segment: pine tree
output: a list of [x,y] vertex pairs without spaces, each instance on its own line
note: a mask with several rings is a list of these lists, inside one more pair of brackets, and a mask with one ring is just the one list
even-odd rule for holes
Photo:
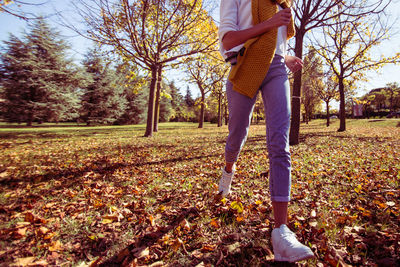
[[187,86],[186,94],[184,99],[187,106],[190,107],[194,106],[195,102],[195,101],[192,96],[189,86]]
[[122,77],[115,72],[110,66],[110,63],[106,64],[97,50],[93,50],[88,52],[84,61],[83,64],[91,80],[86,88],[84,88],[84,93],[82,99],[81,119],[87,123],[87,125],[94,124],[109,124],[113,123],[123,115],[127,104],[127,101],[124,95],[124,89]]
[[0,70],[1,84],[4,88],[5,108],[5,120],[12,122],[26,122],[29,127],[33,122],[54,121],[56,122],[75,119],[78,115],[79,103],[78,87],[85,82],[78,69],[66,56],[66,51],[69,47],[60,37],[59,33],[52,29],[42,18],[30,25],[30,32],[24,35],[22,40],[11,34],[9,41],[5,41],[6,48],[6,52],[0,55],[2,63]]
[[182,105],[184,102],[183,97],[180,93],[173,80],[168,86],[169,87],[169,91],[171,98],[171,109],[172,107],[171,116],[171,120],[174,121],[184,121],[184,113],[183,115],[184,108]]

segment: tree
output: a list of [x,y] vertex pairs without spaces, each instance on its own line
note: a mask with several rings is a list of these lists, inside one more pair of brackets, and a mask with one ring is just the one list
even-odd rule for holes
[[[323,41],[319,43],[318,54],[322,56],[330,67],[338,82],[340,98],[340,126],[338,131],[346,131],[346,103],[345,99],[346,89],[346,83],[351,85],[358,80],[362,79],[366,71],[379,68],[386,64],[399,62],[400,57],[400,53],[389,57],[382,56],[378,57],[373,57],[372,53],[373,48],[380,44],[385,40],[388,40],[390,27],[381,14],[377,14],[373,12],[366,14],[366,9],[371,7],[365,7],[354,8],[350,9],[348,14],[342,14],[336,18],[336,23],[325,27],[323,31]],[[337,6],[332,9],[333,13],[340,12],[342,6]],[[376,11],[376,6],[372,6]]]
[[213,78],[215,82],[214,84],[214,88],[212,92],[212,96],[216,97],[217,103],[217,126],[220,127],[222,126],[223,117],[224,113],[223,110],[227,104],[226,92],[224,90],[226,82],[226,77],[230,68],[229,64],[225,64],[225,62],[221,61],[215,69],[215,70],[212,74]]
[[[353,0],[346,1],[344,0],[295,0],[294,3],[295,25],[296,31],[294,52],[297,57],[302,58],[303,56],[303,49],[305,38],[307,33],[326,26],[333,25],[338,22],[334,19],[343,14],[348,14],[349,10],[360,7],[364,7],[366,10],[358,14],[361,15],[370,13],[377,13],[382,12],[380,8],[385,0],[380,0],[373,6],[365,3],[365,1]],[[299,143],[300,115],[301,103],[300,103],[302,80],[302,72],[298,72],[294,73],[292,105],[292,112],[289,141],[291,145],[295,145]],[[339,6],[342,8],[336,12],[331,12],[333,8]]]
[[105,63],[97,50],[91,50],[87,54],[83,64],[91,79],[88,85],[84,89],[84,93],[82,99],[82,104],[81,119],[87,123],[87,125],[94,124],[110,124],[114,122],[124,114],[127,102],[126,98],[123,94],[124,92],[124,88],[121,76],[117,75],[115,71],[110,67],[110,63]]
[[124,91],[123,95],[125,96],[127,102],[126,107],[122,116],[118,118],[119,119],[113,123],[117,124],[136,124],[140,123],[142,119],[145,112],[146,106],[146,101],[144,97],[140,94],[145,86],[147,86],[145,78],[138,74],[139,71],[136,65],[132,64],[132,62],[124,62],[117,65],[116,70],[116,74],[121,77],[122,84],[124,87]]
[[325,78],[325,83],[321,82],[320,84],[321,80],[317,80],[318,85],[316,87],[316,92],[318,96],[321,100],[325,102],[327,119],[326,126],[329,127],[330,125],[330,101],[338,99],[338,96],[337,83],[332,75],[327,75],[326,80]]
[[394,112],[400,108],[400,89],[398,83],[394,82],[395,83],[388,83],[385,87],[381,88],[377,88],[372,90],[360,98],[355,100],[358,104],[362,104],[364,111],[368,117],[373,114],[377,114],[381,116],[387,115],[387,111]]
[[195,102],[195,101],[192,96],[191,90],[190,90],[189,86],[187,86],[186,93],[184,99],[185,104],[189,107],[190,107],[194,106]]
[[305,112],[304,116],[304,120],[307,124],[311,120],[312,116],[316,110],[319,106],[320,102],[317,92],[320,86],[322,86],[321,80],[323,76],[323,66],[321,58],[318,57],[314,48],[310,47],[309,51],[304,60],[303,74],[304,78],[302,81],[302,86],[303,90],[302,101],[304,108]]
[[210,39],[210,35],[215,32],[216,28],[211,18],[205,10],[202,0],[140,0],[136,1],[122,0],[115,1],[107,0],[96,0],[86,1],[80,0],[81,8],[77,7],[89,30],[86,36],[102,44],[110,46],[117,53],[127,61],[132,61],[149,71],[151,79],[149,90],[149,94],[146,131],[144,136],[152,136],[154,128],[156,89],[156,85],[162,69],[178,59],[209,50],[210,46],[216,43],[217,39]]
[[42,19],[33,21],[35,22],[29,26],[30,32],[24,35],[22,40],[11,34],[9,41],[4,42],[6,46],[5,53],[1,54],[2,65],[0,70],[1,84],[4,88],[4,94],[6,110],[5,115],[6,119],[11,122],[26,122],[29,127],[33,121],[56,121],[71,120],[79,116],[78,111],[80,105],[79,100],[79,87],[85,84],[85,80],[81,72],[66,56],[66,50],[68,46],[60,37],[59,33],[49,27],[47,23]]
[[[224,109],[226,102],[227,104],[226,94],[224,89],[225,87],[225,83],[224,79],[221,79],[216,82],[214,86],[214,89],[211,94],[216,100],[217,102],[217,126],[220,127],[223,125],[223,121]],[[228,68],[227,67],[225,72],[223,72],[223,76],[226,76]]]
[[25,0],[21,1],[17,0],[0,0],[0,12],[4,12],[11,15],[19,18],[24,20],[28,20],[37,19],[37,17],[33,14],[29,12],[25,12],[20,8],[23,6],[40,6],[44,4],[46,2],[41,2]]
[[176,86],[174,81],[171,81],[168,86],[169,88],[169,93],[171,97],[170,101],[171,103],[172,110],[171,119],[173,121],[184,121],[184,114],[183,116],[184,109],[183,104],[184,106],[185,102],[182,95],[180,94],[179,90]]
[[389,98],[390,108],[391,112],[394,112],[397,107],[399,106],[400,94],[400,85],[396,82],[392,82],[394,83],[390,83],[386,84],[386,88],[384,90],[386,96],[387,94],[388,100]]
[[219,57],[216,52],[205,55],[207,54],[202,54],[193,59],[186,61],[187,70],[188,76],[188,81],[192,83],[196,84],[200,92],[201,96],[197,103],[200,107],[199,124],[198,128],[203,128],[204,119],[206,106],[206,96],[214,90],[216,84],[224,79],[226,75],[226,68],[224,68],[224,63]]

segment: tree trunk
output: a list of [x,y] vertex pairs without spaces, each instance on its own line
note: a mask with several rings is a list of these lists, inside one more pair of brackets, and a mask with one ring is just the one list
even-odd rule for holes
[[222,107],[222,93],[219,93],[218,96],[218,122],[217,126],[220,127],[222,126],[222,109],[221,111]]
[[153,131],[156,132],[158,132],[158,126],[160,111],[160,98],[161,90],[162,72],[162,66],[158,66],[157,73],[157,82],[156,91],[155,102],[154,121],[154,127]]
[[329,105],[329,101],[326,101],[326,105],[327,119],[327,124],[326,124],[328,128],[330,125],[330,118]]
[[154,115],[155,107],[154,109],[155,103],[155,94],[157,74],[157,67],[152,65],[151,70],[151,74],[152,76],[150,86],[149,99],[148,103],[147,122],[146,129],[144,137],[151,137],[153,134],[154,119]]
[[199,124],[198,128],[203,128],[205,112],[205,96],[206,95],[202,94],[201,99],[201,110],[199,120]]
[[[301,100],[300,98],[301,94],[302,72],[303,71],[299,71],[294,74],[293,90],[292,97],[291,124],[290,128],[289,141],[290,145],[297,145],[299,142],[300,118]],[[306,32],[300,31],[296,33],[295,50],[295,55],[300,58],[302,58],[303,52],[303,41],[305,33]]]
[[27,126],[32,126],[33,118],[33,112],[31,111],[28,115]]
[[227,103],[225,103],[224,106],[224,111],[225,121],[225,125],[228,125],[229,120],[228,107]]
[[340,102],[340,126],[338,130],[338,132],[341,132],[346,131],[346,119],[345,102],[344,83],[343,78],[341,77],[339,77],[339,84]]

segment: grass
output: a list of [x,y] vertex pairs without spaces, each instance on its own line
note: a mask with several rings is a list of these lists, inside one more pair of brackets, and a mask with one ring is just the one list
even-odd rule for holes
[[[2,189],[0,193],[0,261],[7,265],[25,260],[33,264],[46,263],[50,265],[72,266],[97,261],[104,265],[139,264],[196,265],[200,263],[216,265],[253,266],[274,266],[270,236],[273,218],[268,190],[268,154],[265,148],[265,130],[263,125],[251,125],[249,138],[241,154],[233,187],[233,193],[224,202],[216,202],[214,197],[223,161],[223,154],[227,128],[208,124],[202,130],[192,123],[163,123],[153,138],[143,138],[145,125],[83,127],[70,124],[30,128],[0,125],[0,181]],[[347,120],[347,132],[337,132],[338,119],[328,128],[323,120],[316,120],[302,126],[299,145],[291,147],[292,157],[292,199],[289,224],[303,242],[310,245],[316,254],[316,258],[296,265],[313,266],[322,263],[334,266],[345,263],[355,265],[374,266],[399,264],[399,238],[400,124],[398,119],[377,120]],[[240,213],[234,204],[239,202],[244,208]],[[141,254],[139,248],[147,248],[146,253]]]

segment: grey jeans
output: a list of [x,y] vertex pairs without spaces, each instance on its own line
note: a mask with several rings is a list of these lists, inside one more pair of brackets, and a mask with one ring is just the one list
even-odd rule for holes
[[[269,187],[272,201],[279,202],[290,202],[291,176],[291,162],[289,146],[290,106],[290,91],[289,82],[283,57],[276,54],[267,74],[259,89],[261,92],[264,105],[266,122],[266,132],[267,146],[269,158]],[[249,128],[253,109],[256,101],[256,97],[250,98],[234,91],[232,83],[228,81],[226,87],[228,101],[229,117],[229,134],[227,138],[225,149],[225,158],[226,162],[233,163],[237,161],[240,152],[247,138]]]

